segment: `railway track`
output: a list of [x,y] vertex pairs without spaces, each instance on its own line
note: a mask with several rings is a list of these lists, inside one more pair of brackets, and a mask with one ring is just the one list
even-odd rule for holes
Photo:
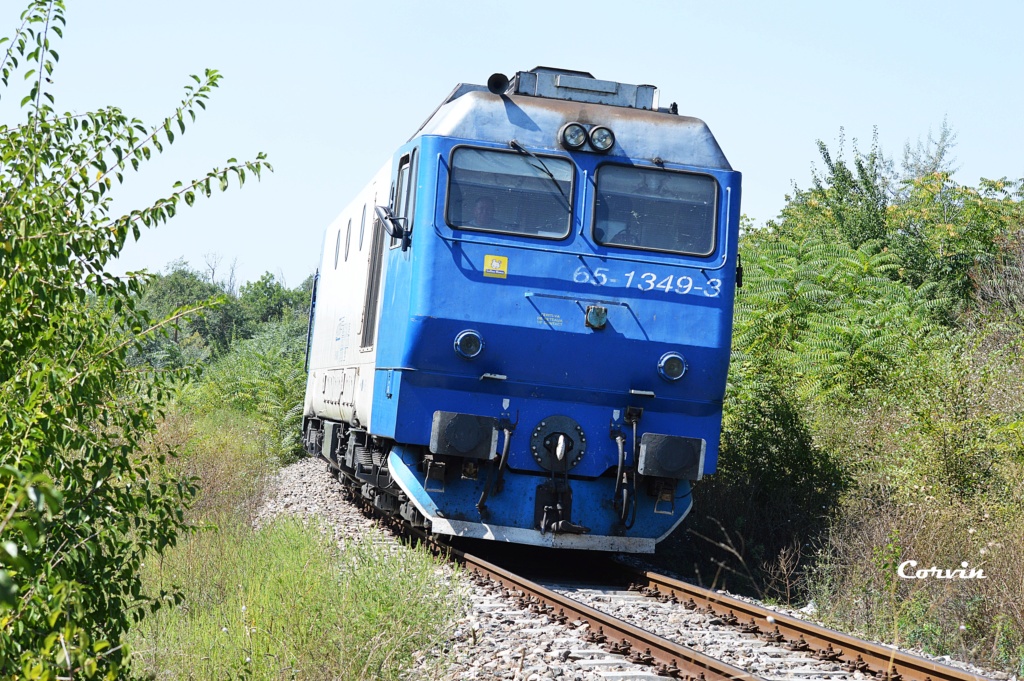
[[[989,681],[985,677],[860,639],[741,600],[648,571],[618,564],[633,582],[629,588],[573,584],[540,584],[477,556],[452,550],[452,557],[464,565],[479,586],[490,579],[494,590],[517,605],[567,626],[587,629],[585,638],[594,648],[570,651],[574,658],[604,654],[616,656],[633,667],[602,675],[606,678],[639,679],[669,678],[712,681],[731,679],[778,681],[785,679],[834,681],[851,680],[900,681]],[[602,663],[611,669],[608,658]]]
[[[735,680],[762,681],[758,676],[659,636],[525,578],[474,555],[452,550],[451,555],[473,574],[478,585],[484,580],[489,580],[503,590],[505,596],[515,598],[518,606],[546,614],[555,622],[589,627],[584,639],[609,653],[621,656],[629,663],[650,669],[650,675],[692,681],[728,681]],[[647,674],[626,671],[626,675],[617,678],[641,679]],[[597,652],[576,650],[575,655],[579,657]]]
[[623,565],[635,577],[631,590],[659,601],[677,604],[688,610],[706,614],[760,640],[778,644],[793,652],[802,652],[819,661],[839,663],[850,675],[870,676],[881,681],[988,681],[985,677],[907,653],[891,647],[861,639],[745,601],[652,572]]
[[[395,533],[429,545],[437,553],[461,564],[477,586],[490,593],[487,603],[476,602],[474,609],[516,621],[524,610],[547,621],[547,653],[593,669],[598,678],[635,681],[671,678],[692,681],[991,681],[989,678],[849,635],[736,598],[617,561],[598,566],[596,557],[586,568],[574,570],[574,575],[599,574],[603,584],[535,582],[520,574],[521,567],[507,567],[440,543],[392,518],[380,518]],[[356,494],[353,499],[370,515],[378,514]],[[570,629],[572,635],[558,636],[559,627]],[[536,627],[524,619],[522,626]]]

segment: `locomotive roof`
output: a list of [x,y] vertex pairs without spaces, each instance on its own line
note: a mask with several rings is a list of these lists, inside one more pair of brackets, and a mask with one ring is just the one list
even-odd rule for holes
[[[557,133],[565,123],[578,122],[587,125],[603,125],[612,129],[616,139],[615,155],[724,170],[732,168],[707,125],[700,119],[642,107],[653,104],[654,86],[630,86],[592,79],[590,74],[541,67],[529,72],[519,72],[503,94],[494,94],[484,86],[460,84],[417,131],[416,135],[441,135],[506,144],[513,139],[528,147],[558,149]],[[583,91],[562,97],[550,87],[545,89],[543,77],[554,75],[571,76],[578,81],[589,79],[599,87],[609,84],[619,86],[614,99]],[[541,78],[523,79],[532,74],[539,74]],[[620,93],[624,91],[629,95],[625,100]],[[524,91],[541,94],[515,94]],[[530,88],[523,88],[524,79]]]

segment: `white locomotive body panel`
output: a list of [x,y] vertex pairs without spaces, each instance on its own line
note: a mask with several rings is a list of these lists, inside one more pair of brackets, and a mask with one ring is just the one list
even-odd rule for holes
[[[316,306],[309,350],[309,371],[303,412],[327,419],[368,427],[370,423],[377,342],[363,346],[363,329],[370,314],[379,321],[381,300],[379,295],[373,310],[364,309],[366,284],[371,266],[373,233],[381,230],[375,223],[374,206],[387,201],[391,165],[390,161],[378,171],[373,180],[342,212],[325,231],[318,277]],[[381,267],[379,289],[383,289],[387,271]]]

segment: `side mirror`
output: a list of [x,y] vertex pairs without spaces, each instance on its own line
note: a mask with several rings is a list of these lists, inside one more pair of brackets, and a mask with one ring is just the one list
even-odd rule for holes
[[404,218],[399,218],[395,216],[389,207],[379,205],[375,207],[375,215],[382,225],[386,233],[393,239],[399,239],[401,242],[401,251],[407,251],[411,243],[411,230],[406,228],[402,223],[407,220]]

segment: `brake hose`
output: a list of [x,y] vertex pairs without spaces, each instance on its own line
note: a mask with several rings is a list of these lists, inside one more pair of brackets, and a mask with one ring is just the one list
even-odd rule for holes
[[625,437],[620,431],[615,438],[617,444],[618,454],[618,461],[615,485],[615,488],[613,494],[613,500],[618,498],[621,485],[625,461],[624,445],[625,441]]
[[[499,461],[497,476],[495,483],[495,489],[501,485],[503,471],[507,463],[510,449],[511,434],[511,430],[507,428],[503,430],[504,438],[502,452]],[[482,510],[489,495],[491,487],[491,474],[493,467],[488,468],[488,474],[481,497],[477,504],[477,508]]]

